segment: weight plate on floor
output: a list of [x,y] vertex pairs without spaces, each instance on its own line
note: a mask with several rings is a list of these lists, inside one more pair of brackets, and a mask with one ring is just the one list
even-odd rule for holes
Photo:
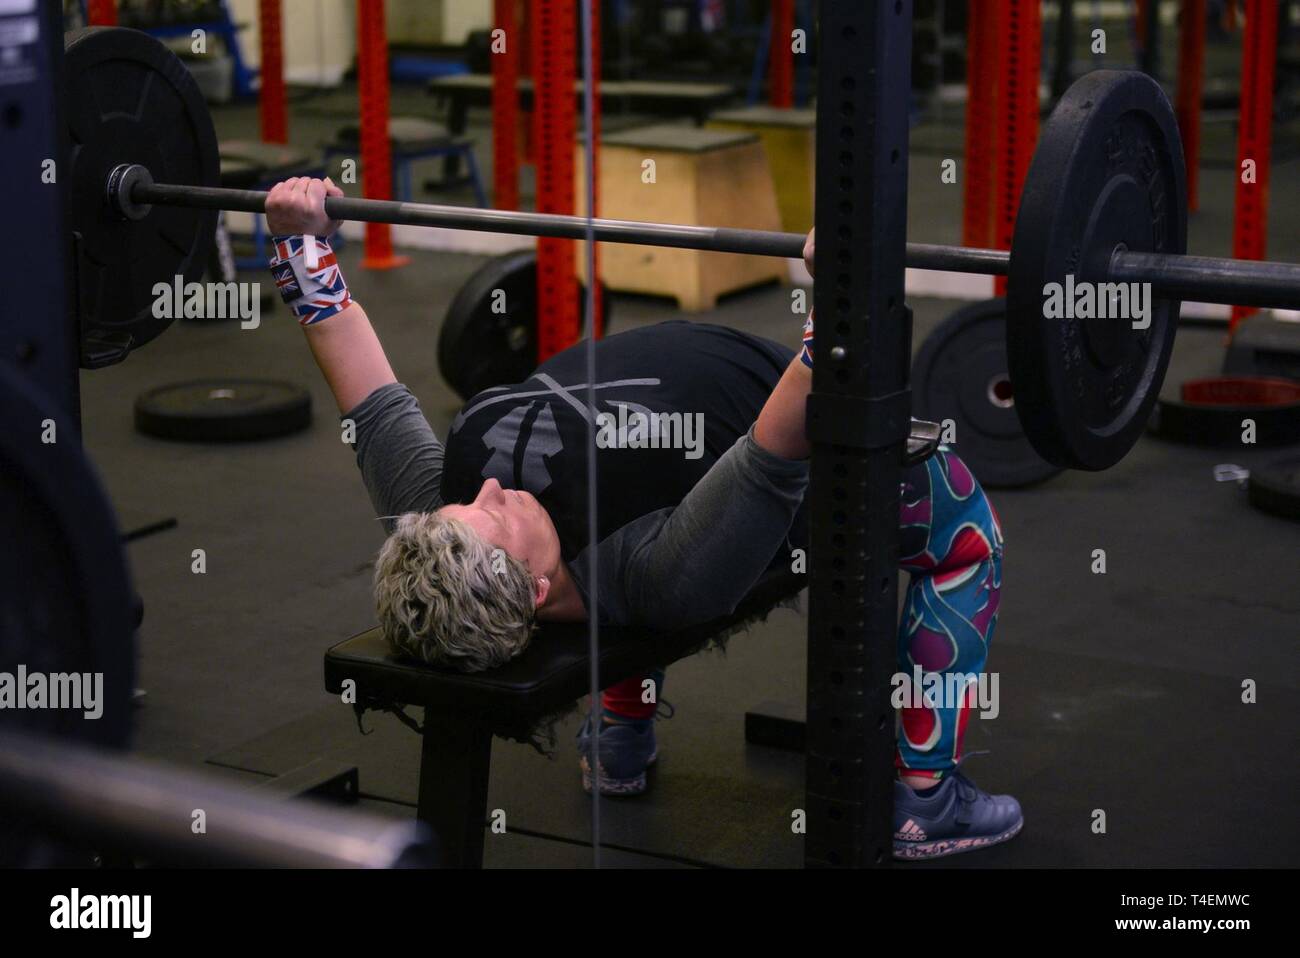
[[215,227],[217,211],[154,206],[140,221],[123,221],[109,211],[104,198],[109,171],[123,163],[142,163],[159,183],[218,186],[219,163],[217,143],[207,106],[190,72],[161,42],[146,34],[123,28],[90,27],[65,35],[64,108],[69,137],[69,156],[58,172],[68,184],[68,210],[73,235],[83,367],[102,364],[108,344],[130,350],[146,344],[169,327],[173,317],[154,315],[154,284],[198,281],[205,269]]
[[1244,442],[1244,419],[1254,422],[1254,443],[1258,445],[1281,445],[1300,441],[1300,382],[1274,377],[1213,377],[1183,382],[1178,400],[1160,399],[1150,421],[1153,432],[1171,440],[1205,446],[1238,445]]
[[255,440],[283,436],[305,429],[311,421],[311,397],[305,390],[291,383],[250,379],[192,381],[165,385],[144,392],[135,402],[135,425],[140,432],[163,439],[210,442]]
[[1252,471],[1248,481],[1248,492],[1250,501],[1256,508],[1285,518],[1300,519],[1300,458],[1289,458]]
[[994,488],[1020,487],[1043,481],[1059,473],[1061,468],[1043,460],[1030,444],[1016,414],[1007,361],[1005,300],[999,298],[967,305],[940,324],[924,341],[912,366],[913,412],[918,418],[942,423],[946,420],[953,421],[954,449],[982,484]]
[[1097,470],[1116,464],[1138,440],[1155,404],[1172,349],[1180,303],[1168,300],[1153,301],[1147,329],[1135,329],[1130,319],[1044,318],[1045,287],[1067,281],[1103,283],[1115,249],[1180,254],[1186,250],[1185,177],[1181,143],[1172,108],[1160,87],[1146,75],[1130,72],[1094,71],[1072,84],[1046,123],[1025,182],[1013,240],[1008,285],[1008,354],[1017,410],[1031,443],[1045,459],[1063,467]]
[[[438,363],[441,376],[465,400],[488,388],[519,382],[529,377],[537,365],[537,258],[534,250],[520,250],[496,257],[477,270],[459,291],[447,310],[438,338]],[[602,315],[605,331],[610,327],[611,307],[607,287],[601,286]],[[585,286],[579,285],[579,302],[585,304]]]

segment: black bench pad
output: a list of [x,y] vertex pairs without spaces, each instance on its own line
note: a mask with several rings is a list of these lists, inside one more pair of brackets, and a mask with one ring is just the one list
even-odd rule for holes
[[[519,728],[569,707],[590,690],[587,625],[547,625],[539,629],[527,651],[501,668],[478,673],[464,673],[436,668],[393,653],[376,628],[333,646],[324,657],[325,686],[330,693],[341,694],[346,679],[355,681],[359,704],[377,707],[418,705],[437,713],[451,713],[463,718],[473,716],[484,723]],[[599,634],[599,683],[602,687],[667,664],[696,651],[721,634],[733,630],[795,596],[807,584],[805,576],[780,569],[763,577],[732,616],[676,632],[654,633],[634,629],[602,628]]]

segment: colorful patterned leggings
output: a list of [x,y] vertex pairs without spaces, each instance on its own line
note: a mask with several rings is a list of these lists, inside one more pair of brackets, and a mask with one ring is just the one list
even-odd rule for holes
[[[955,454],[942,447],[932,458],[905,470],[900,507],[900,566],[911,574],[899,630],[897,652],[905,703],[899,711],[897,767],[908,774],[938,778],[960,760],[964,733],[978,698],[974,677],[983,672],[999,608],[1003,543],[1000,523],[991,504],[973,475]],[[921,689],[912,689],[916,675],[923,677]]]
[[[900,506],[900,567],[911,574],[898,636],[899,694],[905,699],[899,713],[896,766],[903,772],[937,779],[960,760],[963,737],[972,711],[978,702],[974,676],[982,674],[996,621],[1000,594],[1003,541],[998,517],[977,481],[957,456],[942,446],[932,458],[904,470]],[[607,714],[629,719],[650,719],[656,705],[643,702],[643,677],[636,677],[605,689],[601,702]],[[913,689],[916,675],[922,676],[921,688]],[[661,687],[663,674],[654,675],[656,687]]]

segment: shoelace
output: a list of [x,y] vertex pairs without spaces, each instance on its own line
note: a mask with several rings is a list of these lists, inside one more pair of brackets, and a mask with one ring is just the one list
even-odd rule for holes
[[972,804],[979,798],[979,790],[961,770],[966,761],[973,756],[991,754],[991,750],[981,750],[963,754],[950,774],[955,781],[959,797],[964,802]]

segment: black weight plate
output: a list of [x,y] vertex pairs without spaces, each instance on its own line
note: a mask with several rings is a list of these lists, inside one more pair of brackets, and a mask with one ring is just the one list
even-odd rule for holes
[[[0,708],[0,728],[55,735],[101,746],[124,747],[129,743],[135,668],[133,591],[113,510],[75,434],[72,417],[55,412],[55,405],[5,365],[0,364],[0,412],[7,427],[0,431],[0,526],[4,544],[0,551],[0,671],[16,682],[20,669],[30,676],[73,673],[102,675],[99,718],[86,718],[86,708]],[[46,442],[46,420],[53,420],[55,442]],[[32,685],[18,689],[27,701]]]
[[1071,85],[1047,121],[1025,182],[1013,239],[1008,287],[1008,355],[1019,415],[1029,438],[1043,458],[1060,466],[1096,470],[1116,464],[1139,439],[1156,400],[1172,349],[1180,303],[1167,300],[1154,302],[1149,328],[1140,331],[1122,319],[1044,319],[1044,287],[1050,283],[1064,284],[1069,273],[1078,281],[1104,282],[1112,251],[1122,246],[1135,251],[1182,253],[1186,250],[1186,208],[1183,152],[1172,108],[1160,87],[1143,73],[1095,70]]
[[1300,385],[1290,380],[1268,377],[1215,377],[1183,383],[1179,399],[1160,399],[1150,421],[1152,431],[1163,438],[1199,446],[1223,446],[1240,445],[1243,441],[1243,421],[1250,418],[1255,424],[1254,442],[1262,446],[1283,445],[1300,441]]
[[[537,366],[537,258],[534,250],[521,250],[501,255],[487,262],[468,279],[448,308],[439,334],[438,363],[441,375],[459,396],[467,400],[486,388],[519,382],[527,378]],[[611,307],[607,288],[601,285],[603,327],[610,328]],[[504,312],[494,313],[493,307],[498,289],[504,292]],[[579,299],[585,313],[585,286],[579,284]]]
[[109,212],[104,198],[108,173],[120,163],[144,164],[159,183],[218,186],[219,168],[217,142],[207,107],[189,71],[163,44],[144,33],[122,28],[90,27],[65,35],[65,114],[69,135],[69,158],[58,173],[69,186],[69,218],[73,235],[82,344],[116,340],[137,349],[163,332],[173,319],[153,315],[155,283],[199,280],[206,265],[216,221],[216,211],[155,206],[141,221],[124,221]]
[[937,327],[922,344],[912,367],[912,393],[914,413],[918,418],[941,423],[950,419],[954,424],[954,449],[983,485],[994,488],[1013,488],[1043,481],[1059,473],[1061,468],[1043,460],[1030,444],[1016,415],[1007,364],[1005,300],[999,298],[965,305]]
[[1300,458],[1289,458],[1252,471],[1248,481],[1248,493],[1250,501],[1256,508],[1285,518],[1300,519]]
[[311,421],[311,397],[305,390],[291,383],[251,379],[189,381],[156,387],[139,396],[135,404],[135,425],[141,433],[165,439],[208,442],[257,440],[287,435],[305,429]]

